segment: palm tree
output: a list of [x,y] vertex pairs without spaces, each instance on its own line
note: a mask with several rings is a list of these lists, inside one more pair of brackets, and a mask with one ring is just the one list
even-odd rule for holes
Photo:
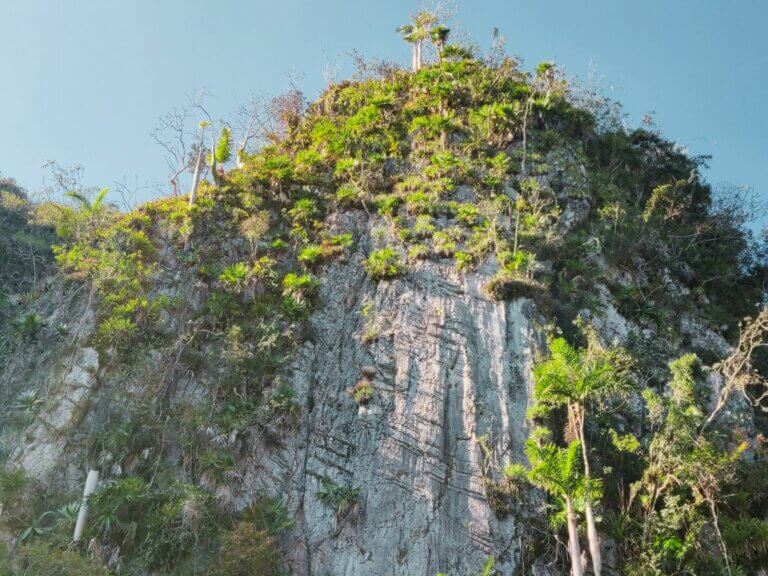
[[397,28],[397,32],[400,33],[404,40],[412,45],[412,69],[414,72],[417,71],[416,56],[417,58],[416,38],[414,34],[414,26],[409,24],[401,26]]
[[84,230],[80,228],[80,224],[77,225],[77,236],[91,238],[96,230],[104,205],[104,200],[109,190],[108,188],[103,188],[96,193],[92,200],[89,198],[88,194],[78,190],[70,190],[65,192],[65,196],[75,201],[79,207],[79,214],[82,218],[77,219],[77,223],[82,223]]
[[442,63],[443,55],[443,51],[449,36],[450,29],[441,25],[433,27],[430,33],[430,37],[437,50],[439,62]]
[[572,576],[583,576],[583,569],[581,563],[581,548],[578,535],[578,521],[576,513],[576,505],[585,490],[585,479],[580,471],[581,465],[580,461],[581,445],[578,440],[574,440],[565,448],[561,448],[549,442],[541,443],[547,430],[539,427],[526,442],[526,452],[530,465],[527,475],[530,482],[560,501],[564,506],[569,538],[568,548],[572,571]]
[[412,70],[416,73],[422,66],[423,61],[422,56],[423,41],[430,37],[430,31],[437,21],[437,16],[433,12],[423,11],[411,16],[412,23],[400,26],[397,30],[402,36],[405,41],[413,45],[412,52]]
[[[551,358],[534,368],[535,394],[537,403],[533,411],[543,415],[563,405],[567,410],[569,432],[576,436],[582,452],[583,473],[586,482],[590,483],[590,469],[587,443],[584,428],[588,406],[597,400],[610,398],[627,386],[626,369],[626,360],[623,353],[617,349],[604,350],[596,342],[594,336],[590,335],[590,344],[586,350],[576,350],[560,337],[550,342]],[[592,498],[587,490],[584,503],[590,554],[595,575],[600,576],[602,566],[600,546],[592,504]]]

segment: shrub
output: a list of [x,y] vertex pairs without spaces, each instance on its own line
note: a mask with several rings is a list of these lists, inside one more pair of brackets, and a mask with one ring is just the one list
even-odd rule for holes
[[43,326],[43,322],[40,316],[35,313],[28,314],[13,323],[14,329],[20,338],[25,339],[34,339],[34,338],[42,327]]
[[398,196],[386,195],[380,195],[376,197],[375,202],[376,209],[379,214],[383,216],[393,216],[396,214],[398,206],[402,203],[402,199]]
[[275,261],[272,257],[264,256],[257,259],[253,264],[251,268],[251,272],[254,278],[261,280],[266,280],[271,282],[275,278],[276,274],[274,269]]
[[283,312],[290,318],[294,320],[301,320],[306,318],[309,314],[309,306],[305,300],[301,299],[294,295],[286,295],[283,299],[281,304]]
[[309,198],[304,198],[297,201],[294,206],[288,211],[288,215],[294,223],[294,225],[306,225],[310,223],[312,219],[319,215],[319,211],[316,200]]
[[23,469],[19,468],[13,469],[0,470],[0,507],[4,513],[0,517],[0,526],[7,524],[15,528],[22,526],[24,522],[23,521],[29,514],[28,505],[30,492],[33,488],[33,484],[31,479],[27,477]]
[[240,231],[249,242],[253,248],[258,241],[269,231],[270,224],[269,219],[269,213],[265,211],[259,211],[246,218],[240,225]]
[[98,326],[97,333],[97,339],[99,343],[106,345],[112,345],[126,341],[137,334],[137,327],[134,321],[129,318],[122,316],[111,316],[105,320]]
[[265,530],[259,530],[254,524],[247,522],[237,522],[231,530],[225,533],[221,539],[221,556],[218,570],[213,573],[219,576],[264,576],[279,574],[282,554],[275,539]]
[[431,236],[435,230],[435,226],[433,223],[433,218],[429,215],[425,214],[421,214],[417,216],[412,229],[414,235],[420,238],[425,238]]
[[453,256],[453,255],[457,249],[456,235],[452,233],[452,229],[448,229],[435,233],[433,238],[434,244],[434,252],[440,256],[447,257]]
[[530,278],[536,263],[535,254],[523,250],[517,250],[516,252],[508,251],[501,252],[498,256],[498,260],[505,270]]
[[350,184],[346,184],[338,187],[336,194],[336,200],[343,206],[351,206],[357,203],[364,197],[364,193],[356,186]]
[[416,244],[409,248],[408,252],[408,256],[409,260],[419,260],[426,259],[429,255],[429,249],[426,245],[422,244]]
[[458,251],[454,253],[454,255],[457,265],[457,270],[462,271],[469,269],[475,262],[475,256],[468,252],[462,251]]
[[536,281],[527,279],[509,271],[503,269],[496,273],[489,281],[485,287],[486,292],[495,300],[499,301],[504,300],[510,300],[518,298],[529,298],[534,299],[543,294],[544,287]]
[[21,546],[18,554],[19,574],[30,576],[108,576],[109,572],[104,568],[73,551],[65,551],[53,549],[42,543]]
[[391,248],[383,248],[372,252],[364,265],[367,272],[371,278],[375,280],[386,279],[391,279],[405,274],[406,270],[399,253]]

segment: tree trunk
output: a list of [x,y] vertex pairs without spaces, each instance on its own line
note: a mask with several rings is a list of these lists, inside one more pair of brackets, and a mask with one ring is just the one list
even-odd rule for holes
[[196,202],[197,192],[199,185],[201,175],[203,158],[203,149],[202,145],[201,145],[196,162],[192,186],[190,193],[189,200],[189,207],[192,208]]
[[581,562],[581,550],[578,535],[577,518],[570,498],[565,497],[567,517],[567,521],[569,538],[569,555],[571,560],[572,576],[583,576],[583,570]]
[[73,538],[73,542],[80,542],[86,525],[88,514],[88,500],[89,498],[97,488],[99,477],[99,471],[91,470],[88,473],[84,489],[83,497],[77,518]]
[[601,576],[601,571],[602,563],[599,537],[597,531],[591,503],[588,496],[585,498],[585,514],[587,522],[587,531],[590,553],[592,560],[592,565],[595,576]]
[[[590,554],[592,561],[592,565],[595,576],[601,576],[602,563],[599,537],[596,528],[595,521],[588,488],[585,495],[585,513],[587,524],[587,532]],[[576,406],[574,408],[578,418],[577,428],[582,448],[585,481],[589,482],[590,476],[590,468],[588,458],[588,453],[584,430],[584,425],[585,415],[583,406]]]
[[422,65],[422,43],[423,42],[419,41],[416,44],[416,54],[415,71],[417,71],[421,69]]

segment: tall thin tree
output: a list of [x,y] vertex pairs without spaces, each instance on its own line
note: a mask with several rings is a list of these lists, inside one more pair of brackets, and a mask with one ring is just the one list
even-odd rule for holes
[[[560,337],[550,342],[551,358],[535,367],[534,372],[536,406],[534,410],[544,414],[561,406],[567,409],[568,431],[578,439],[582,454],[583,471],[586,482],[590,482],[591,474],[585,425],[588,409],[595,401],[608,399],[629,385],[626,370],[628,359],[619,349],[604,349],[598,344],[594,335],[589,333],[590,344],[586,350],[576,350]],[[595,520],[592,499],[588,490],[585,494],[584,505],[590,554],[595,575],[600,576],[602,567],[601,547]]]

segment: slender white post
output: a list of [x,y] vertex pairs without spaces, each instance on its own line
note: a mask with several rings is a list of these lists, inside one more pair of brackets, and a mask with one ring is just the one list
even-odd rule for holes
[[87,519],[88,511],[88,498],[95,490],[97,486],[99,478],[99,471],[95,470],[90,470],[87,476],[83,495],[83,499],[80,507],[74,532],[73,541],[78,542],[81,540]]

